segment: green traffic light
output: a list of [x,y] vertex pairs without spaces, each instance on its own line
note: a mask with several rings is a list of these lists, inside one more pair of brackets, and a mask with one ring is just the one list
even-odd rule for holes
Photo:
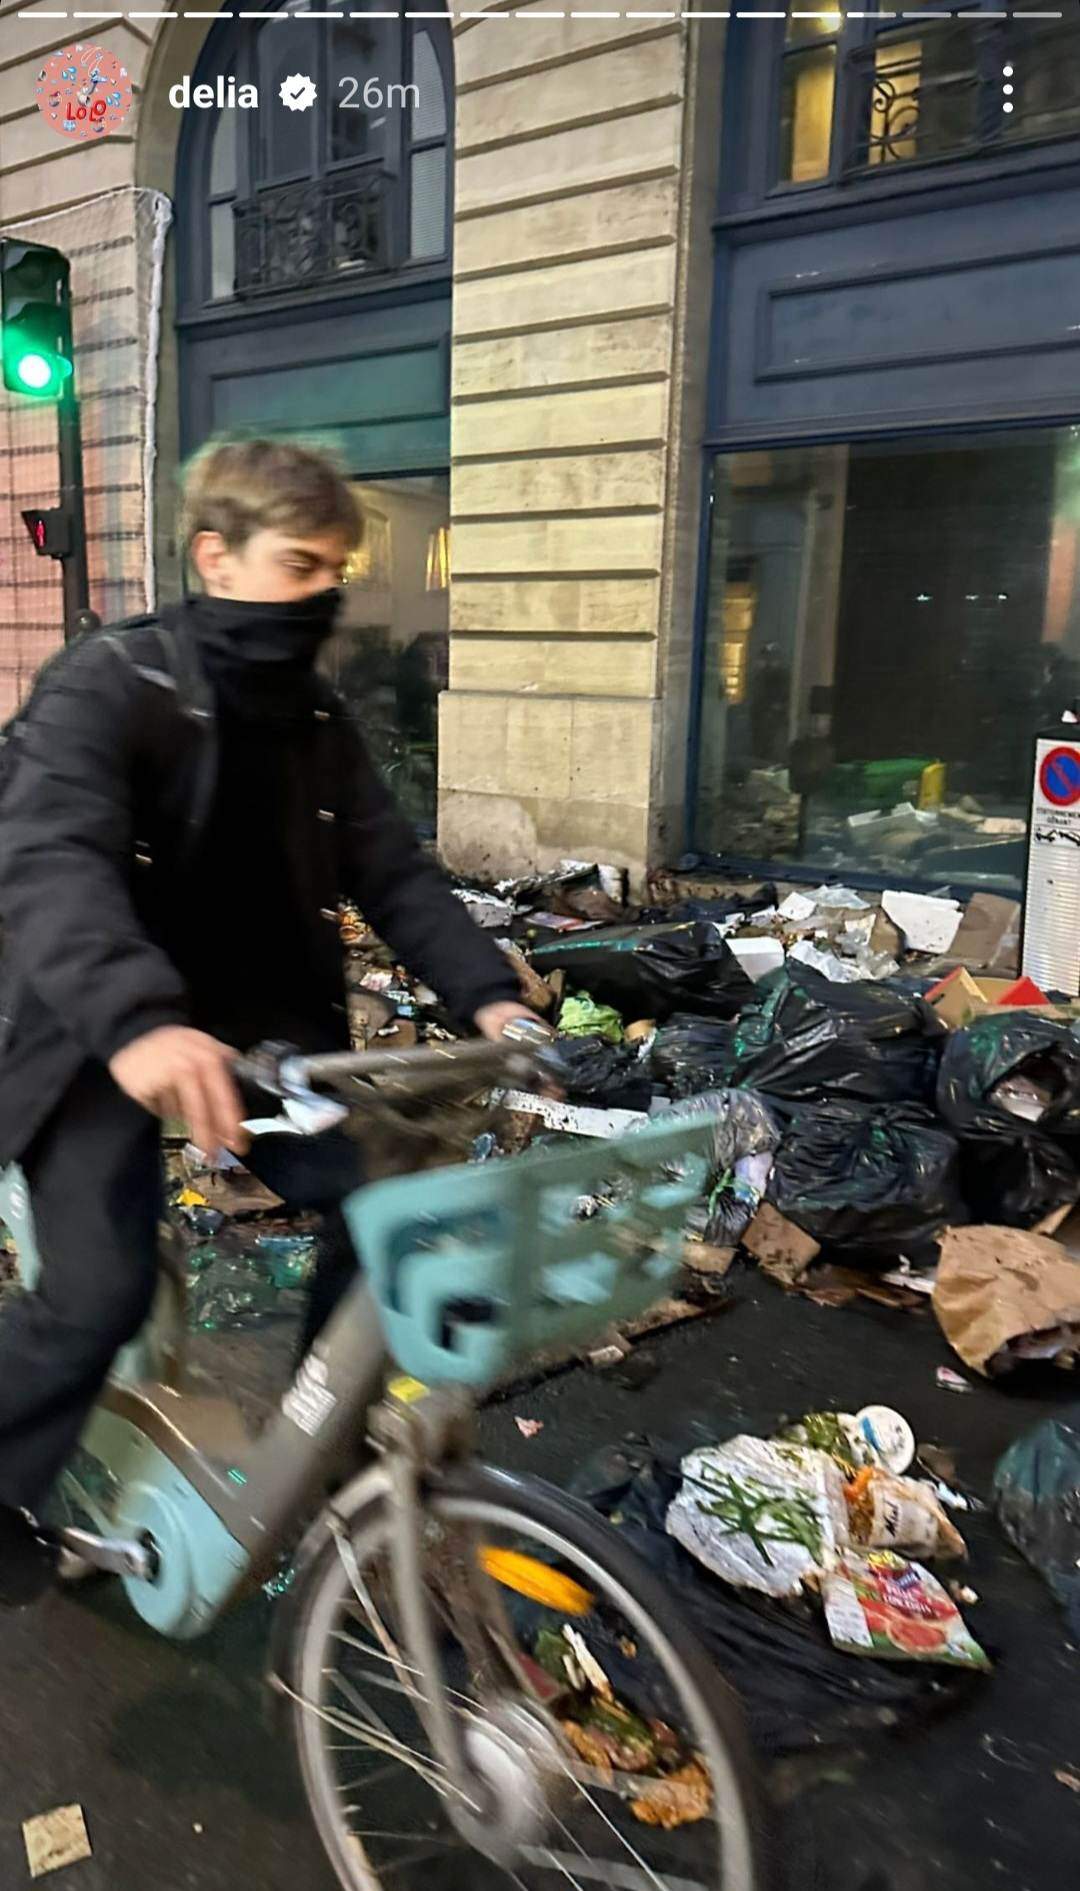
[[12,389],[40,398],[58,398],[65,381],[72,371],[72,365],[65,357],[29,347],[5,349],[5,381]]
[[40,393],[48,389],[54,378],[54,366],[43,355],[36,353],[28,353],[16,361],[15,370],[17,376],[27,390]]
[[50,247],[0,236],[0,379],[7,390],[40,401],[60,401],[73,370],[69,266],[67,257]]

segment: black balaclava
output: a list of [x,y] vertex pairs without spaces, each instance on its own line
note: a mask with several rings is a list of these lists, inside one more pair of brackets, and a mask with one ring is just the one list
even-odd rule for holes
[[342,599],[340,589],[330,588],[301,600],[282,603],[252,602],[200,595],[188,600],[188,619],[196,638],[208,678],[229,710],[244,717],[293,717],[307,710],[318,652],[332,635]]

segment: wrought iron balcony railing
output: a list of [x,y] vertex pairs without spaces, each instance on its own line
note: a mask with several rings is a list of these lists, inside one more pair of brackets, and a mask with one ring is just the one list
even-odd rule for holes
[[892,29],[850,54],[847,73],[846,145],[841,162],[842,175],[875,174],[892,166],[1012,148],[1017,145],[1073,136],[1080,132],[1080,23],[1041,25],[1013,20],[978,24],[971,17]]
[[249,200],[235,202],[235,292],[238,297],[281,292],[335,282],[359,274],[385,270],[391,266],[389,237],[391,180],[377,164],[366,161],[315,179],[262,187]]

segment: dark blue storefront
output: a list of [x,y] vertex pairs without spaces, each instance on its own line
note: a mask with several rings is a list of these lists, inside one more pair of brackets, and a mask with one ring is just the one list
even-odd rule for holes
[[700,718],[690,765],[693,845],[747,865],[783,865],[860,880],[1016,889],[1021,873],[1031,731],[1080,692],[1080,20],[1003,19],[1001,8],[971,6],[964,18],[816,16],[730,26],[707,439],[709,461],[697,651]]

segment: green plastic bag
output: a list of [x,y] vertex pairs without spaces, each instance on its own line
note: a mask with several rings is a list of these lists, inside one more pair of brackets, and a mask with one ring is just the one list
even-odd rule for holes
[[617,1044],[623,1042],[624,1028],[621,1016],[613,1007],[599,1004],[587,994],[570,994],[564,1001],[559,1018],[559,1031],[561,1035],[573,1037],[598,1036],[610,1043]]

